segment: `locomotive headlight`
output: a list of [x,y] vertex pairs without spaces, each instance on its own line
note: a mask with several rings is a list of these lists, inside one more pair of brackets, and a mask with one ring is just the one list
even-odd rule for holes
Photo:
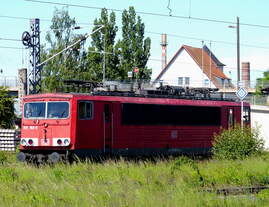
[[20,141],[21,145],[26,146],[27,144],[26,140],[25,139],[21,139],[21,143]]
[[33,143],[34,143],[32,139],[29,139],[28,142],[29,145],[33,145]]
[[70,144],[70,138],[53,138],[53,146],[58,146],[56,147],[62,146],[63,147],[71,145]]
[[64,141],[64,145],[67,146],[71,143],[70,142],[69,139],[65,139]]
[[58,145],[62,145],[62,140],[60,139],[58,139],[57,142]]
[[21,138],[20,143],[22,146],[38,146],[38,138]]

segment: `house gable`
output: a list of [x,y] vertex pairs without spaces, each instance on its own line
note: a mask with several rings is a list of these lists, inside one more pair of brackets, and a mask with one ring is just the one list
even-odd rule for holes
[[[176,85],[176,79],[179,77],[184,77],[184,73],[185,74],[190,74],[193,79],[197,78],[196,82],[200,82],[199,86],[196,84],[190,84],[191,86],[196,87],[205,87],[205,82],[211,86],[212,84],[216,87],[225,82],[229,83],[230,80],[219,68],[213,57],[208,54],[208,51],[205,51],[201,48],[196,48],[185,45],[183,45],[177,52],[175,55],[157,77],[154,82],[156,83],[160,80],[164,80],[164,82],[169,82],[171,85],[170,79],[174,81],[172,85]],[[192,66],[188,67],[184,66],[184,61],[187,61],[190,66],[192,63]],[[185,69],[183,68],[188,68],[189,73]],[[188,55],[190,59],[186,59]],[[218,59],[214,56],[216,61]],[[192,75],[190,73],[192,70]],[[222,66],[225,64],[221,64]],[[170,72],[168,71],[173,70]],[[196,63],[196,65],[193,64]]]
[[[193,87],[201,87],[202,84],[203,86],[202,80],[205,81],[207,80],[209,84],[209,80],[207,76],[200,68],[200,67],[189,54],[184,47],[184,49],[179,52],[176,56],[171,63],[168,70],[163,74],[160,80],[164,80],[164,83],[168,85],[178,85],[181,80],[182,80],[182,86],[185,86],[190,85]],[[188,84],[187,85],[186,80],[190,80]],[[201,80],[202,81],[197,81],[197,80]]]

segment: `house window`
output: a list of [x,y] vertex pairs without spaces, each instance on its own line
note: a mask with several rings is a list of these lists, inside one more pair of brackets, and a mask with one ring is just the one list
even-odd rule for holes
[[190,78],[189,77],[185,77],[185,85],[189,85],[190,83]]
[[181,86],[183,85],[183,77],[178,77],[178,85]]
[[209,85],[209,79],[204,79],[204,85],[207,86]]
[[190,85],[190,77],[178,77],[178,85],[181,86],[186,86]]

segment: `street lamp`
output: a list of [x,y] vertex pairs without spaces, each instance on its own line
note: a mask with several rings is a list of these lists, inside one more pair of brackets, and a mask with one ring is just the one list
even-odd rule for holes
[[236,28],[237,32],[237,88],[241,87],[240,86],[240,30],[239,17],[237,17],[237,25],[235,26],[229,25],[229,28]]

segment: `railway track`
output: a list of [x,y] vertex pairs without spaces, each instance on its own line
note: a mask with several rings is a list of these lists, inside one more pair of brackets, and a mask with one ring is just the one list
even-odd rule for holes
[[218,188],[212,188],[204,189],[203,191],[205,192],[216,193],[216,194],[228,196],[229,195],[249,194],[252,194],[260,192],[262,190],[269,189],[269,186],[248,186],[246,187],[236,187]]

